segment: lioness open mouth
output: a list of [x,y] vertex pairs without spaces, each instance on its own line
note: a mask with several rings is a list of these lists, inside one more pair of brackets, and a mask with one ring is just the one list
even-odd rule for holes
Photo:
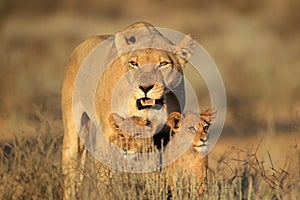
[[138,99],[136,103],[137,103],[137,106],[138,110],[147,109],[145,108],[157,109],[157,110],[161,109],[162,105],[163,105],[164,101],[163,99],[153,99],[145,97],[145,98]]

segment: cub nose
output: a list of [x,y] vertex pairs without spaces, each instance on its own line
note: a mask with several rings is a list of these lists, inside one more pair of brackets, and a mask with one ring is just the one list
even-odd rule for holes
[[204,138],[199,139],[204,143],[206,143],[208,141],[209,137],[208,135]]
[[145,94],[149,91],[155,86],[153,85],[139,85],[139,87]]

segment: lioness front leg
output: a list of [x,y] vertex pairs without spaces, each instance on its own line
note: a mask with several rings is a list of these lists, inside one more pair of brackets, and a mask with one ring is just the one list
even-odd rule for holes
[[78,139],[77,133],[71,133],[67,131],[65,131],[62,154],[62,171],[64,178],[64,199],[75,199],[76,197],[76,193],[75,189],[76,187],[75,183],[77,171],[78,162],[77,157],[78,159],[78,146],[74,144],[78,144]]
[[62,170],[64,177],[64,199],[79,199],[79,189],[82,184],[84,177],[83,171],[84,171],[88,154],[85,144],[91,145],[91,140],[92,124],[89,118],[85,112],[81,116],[81,127],[77,134],[77,132],[73,121],[69,122],[65,121],[65,132],[63,144],[62,159]]

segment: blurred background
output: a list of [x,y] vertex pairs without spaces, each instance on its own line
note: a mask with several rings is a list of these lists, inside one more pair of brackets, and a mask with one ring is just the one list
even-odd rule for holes
[[[82,41],[88,37],[93,35],[114,33],[137,21],[147,21],[156,26],[173,29],[186,34],[191,34],[209,53],[217,65],[223,78],[226,87],[228,106],[225,126],[222,136],[247,137],[245,136],[280,133],[291,134],[297,131],[296,127],[299,123],[300,117],[300,83],[299,79],[300,69],[300,0],[255,0],[249,1],[231,0],[225,1],[217,0],[213,1],[195,0],[178,1],[164,0],[149,0],[137,1],[131,0],[115,1],[101,0],[97,1],[61,0],[31,0],[26,2],[19,0],[5,0],[0,2],[0,134],[2,139],[10,137],[15,134],[31,134],[28,130],[37,131],[42,120],[50,120],[54,123],[59,135],[63,134],[62,127],[60,105],[61,91],[65,68],[72,50]],[[207,94],[199,89],[199,99],[208,100]]]

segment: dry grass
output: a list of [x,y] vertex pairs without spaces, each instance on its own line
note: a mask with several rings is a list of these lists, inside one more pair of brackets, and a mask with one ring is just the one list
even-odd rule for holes
[[0,162],[0,175],[1,179],[0,181],[1,199],[61,199],[62,195],[62,181],[60,161],[61,157],[61,151],[62,135],[58,136],[54,133],[53,126],[50,121],[45,121],[40,129],[36,132],[32,133],[27,133],[36,137],[15,137],[15,139],[11,141],[1,143]]
[[[300,186],[299,182],[300,174],[300,150],[296,140],[300,138],[299,133],[291,137],[276,135],[270,142],[286,139],[279,148],[281,149],[280,154],[274,152],[274,148],[269,151],[263,150],[267,147],[268,139],[264,138],[259,140],[252,137],[247,139],[248,145],[245,140],[230,138],[220,139],[214,150],[209,155],[209,166],[208,191],[204,194],[203,199],[298,199],[300,195]],[[61,174],[61,159],[62,135],[57,135],[58,130],[51,121],[42,120],[40,128],[34,133],[35,137],[16,138],[9,142],[1,143],[0,160],[0,199],[61,199],[63,194],[63,178]],[[97,176],[99,167],[94,165],[93,159],[89,158],[86,166],[81,172],[85,177],[80,194],[81,199],[166,199],[168,195],[167,179],[169,171],[167,167],[160,172],[137,174],[124,173],[119,171],[111,171],[102,165],[101,171],[106,170],[110,178],[106,179],[108,184],[104,184]],[[190,173],[183,168],[175,179],[176,185],[175,193],[178,199],[197,199],[196,192],[196,184]],[[97,192],[101,190],[101,195]]]

